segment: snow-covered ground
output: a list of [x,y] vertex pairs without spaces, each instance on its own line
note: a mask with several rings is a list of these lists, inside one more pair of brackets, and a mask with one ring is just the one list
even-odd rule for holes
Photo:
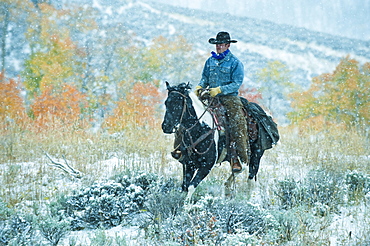
[[[142,158],[135,156],[128,156],[121,158],[115,157],[93,164],[89,167],[90,173],[84,173],[81,179],[71,177],[60,169],[49,165],[49,159],[43,158],[30,162],[7,164],[0,164],[1,180],[2,186],[7,188],[1,190],[3,199],[9,201],[13,200],[18,202],[15,207],[17,211],[24,214],[34,212],[36,204],[41,214],[45,204],[55,200],[55,196],[59,194],[71,195],[75,191],[83,190],[95,182],[106,182],[111,177],[128,169],[133,170],[145,162],[151,165],[157,165],[156,157]],[[292,179],[300,182],[304,180],[309,172],[313,167],[304,164],[304,157],[299,155],[294,156],[286,151],[284,144],[280,144],[271,150],[268,150],[262,159],[257,181],[247,181],[246,171],[236,177],[236,193],[245,192],[244,197],[245,201],[259,206],[266,207],[266,201],[273,199],[274,193],[273,188],[279,180]],[[326,245],[357,245],[364,238],[369,238],[367,234],[370,228],[370,213],[369,209],[370,199],[369,192],[362,201],[350,203],[344,202],[339,211],[319,218],[315,218],[316,224],[307,229],[316,231],[300,232],[305,233],[307,237],[317,237],[321,240],[328,239]],[[109,229],[85,229],[78,231],[72,231],[57,245],[71,245],[71,241],[77,245],[90,245],[93,238],[105,237],[126,242],[122,245],[140,245],[145,232],[136,225],[119,225]],[[200,185],[202,192],[208,192],[212,195],[216,194],[223,199],[228,199],[224,197],[223,187],[216,186],[215,183],[222,184],[229,175],[229,168],[228,163],[223,163],[214,167],[211,173]],[[168,156],[168,165],[161,174],[157,167],[148,168],[162,176],[181,179],[181,165]],[[292,242],[300,242],[301,238],[297,235]],[[362,157],[369,160],[369,156]]]

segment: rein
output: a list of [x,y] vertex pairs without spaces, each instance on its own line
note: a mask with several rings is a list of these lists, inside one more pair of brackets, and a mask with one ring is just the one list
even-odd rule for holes
[[[198,154],[201,155],[205,154],[209,151],[212,146],[214,142],[215,141],[211,141],[211,142],[207,149],[203,152],[199,152],[196,148],[197,145],[204,140],[211,134],[214,133],[217,128],[218,127],[215,127],[211,129],[207,132],[199,137],[196,141],[194,141],[192,135],[191,137],[190,130],[193,129],[199,122],[200,124],[200,119],[204,116],[207,111],[209,107],[208,105],[207,107],[201,115],[197,120],[195,124],[188,128],[182,128],[178,127],[175,131],[176,134],[181,134],[181,132],[185,132],[188,136],[191,144],[187,147],[184,141],[184,137],[182,137],[182,141],[184,144],[189,153],[192,153],[193,151]],[[182,113],[179,122],[179,126],[182,123],[186,110],[188,110],[187,103],[187,96],[180,92],[176,91],[172,91],[169,93],[176,93],[181,95],[184,99],[184,103]],[[175,147],[177,148],[179,147],[181,143]],[[189,111],[188,111],[190,116],[191,115]],[[178,129],[183,129],[181,130]]]

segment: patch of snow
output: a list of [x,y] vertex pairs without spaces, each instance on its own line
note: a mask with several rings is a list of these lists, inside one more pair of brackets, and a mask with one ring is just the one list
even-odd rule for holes
[[[340,51],[335,50],[327,46],[321,45],[320,45],[315,42],[308,43],[294,40],[287,39],[283,39],[283,41],[288,42],[286,43],[296,45],[298,46],[302,49],[310,48],[314,50],[316,50],[322,53],[326,56],[331,56],[335,57],[344,58],[349,54],[348,52]],[[353,54],[350,54],[350,57],[362,63],[368,62],[368,58],[361,56]]]
[[194,24],[202,26],[211,26],[211,27],[216,25],[216,23],[214,22],[208,21],[193,17],[191,17],[179,14],[167,13],[163,13],[165,14],[169,16],[169,17],[182,22],[185,23],[190,24]]
[[[119,237],[125,239],[128,246],[132,246],[137,245],[141,233],[141,229],[139,227],[135,226],[128,227],[124,227],[120,225],[104,231],[105,235],[112,238],[117,238]],[[65,246],[69,246],[71,240],[75,240],[76,245],[90,245],[92,239],[96,237],[97,230],[83,230],[79,231],[72,231],[69,236],[63,239],[58,245]]]
[[257,53],[269,59],[274,60],[280,60],[284,62],[291,68],[295,69],[299,68],[305,70],[311,71],[311,74],[320,74],[329,72],[335,69],[337,64],[334,62],[329,62],[326,60],[321,59],[316,57],[311,53],[300,55],[295,53],[291,53],[285,50],[271,48],[261,44],[247,43],[239,40],[238,44],[238,48],[242,52],[247,51]]

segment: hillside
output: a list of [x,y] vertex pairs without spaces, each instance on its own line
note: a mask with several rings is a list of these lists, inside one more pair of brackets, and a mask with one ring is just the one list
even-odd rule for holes
[[[311,78],[316,75],[332,71],[342,58],[348,55],[362,63],[370,60],[370,41],[365,41],[340,37],[312,31],[302,28],[298,28],[286,25],[280,25],[272,22],[224,14],[219,17],[216,13],[177,7],[148,1],[110,1],[88,0],[79,1],[71,0],[64,0],[63,5],[68,6],[73,5],[93,7],[97,12],[98,20],[101,24],[107,26],[117,23],[122,23],[127,32],[135,35],[137,40],[150,43],[152,39],[161,35],[167,38],[183,35],[191,43],[195,46],[199,53],[206,57],[214,47],[208,44],[208,39],[215,36],[218,31],[224,30],[229,32],[233,39],[238,39],[238,43],[232,46],[232,50],[243,62],[245,66],[246,76],[253,81],[257,70],[266,66],[267,61],[276,60],[284,62],[292,71],[292,82],[304,85],[309,84]],[[8,74],[14,75],[22,69],[23,61],[30,52],[29,45],[21,35],[26,27],[19,26],[17,30],[11,25],[8,40],[10,52],[6,55],[14,59],[8,65],[7,70]],[[79,34],[73,38],[83,46],[88,36],[83,37]],[[199,80],[199,74],[193,74],[194,81]],[[200,59],[200,63],[205,62]]]
[[[251,0],[247,1],[231,0],[226,1],[218,0],[209,1],[207,0],[200,0],[196,1],[190,0],[172,0],[170,4],[175,6],[219,12],[235,15],[271,21],[280,24],[285,24],[340,36],[365,40],[370,40],[370,34],[369,29],[370,17],[368,13],[370,9],[370,1],[333,0],[317,0],[319,1],[301,0],[292,1],[284,0]],[[169,3],[167,0],[151,0],[162,3]]]
[[[123,22],[124,27],[137,35],[137,39],[144,42],[150,43],[152,39],[160,35],[169,38],[181,35],[185,37],[191,45],[204,58],[197,60],[198,66],[187,76],[192,83],[199,81],[201,69],[205,59],[214,48],[208,41],[209,37],[214,37],[220,31],[228,31],[233,39],[238,39],[238,43],[232,45],[231,49],[245,65],[245,85],[250,88],[259,88],[256,73],[267,66],[269,61],[280,61],[289,68],[291,82],[307,89],[312,78],[320,74],[332,72],[342,58],[348,56],[362,63],[370,61],[370,47],[369,42],[326,34],[286,25],[280,25],[272,22],[224,14],[218,17],[216,13],[177,7],[152,2],[136,1],[124,4],[118,1],[111,1],[106,5],[94,0],[92,5],[100,12],[104,21]],[[282,124],[287,123],[285,115],[290,109],[290,102],[282,97],[283,88],[276,89],[274,112],[275,118]],[[172,66],[182,66],[177,63]],[[168,80],[164,76],[161,80]],[[169,81],[174,82],[184,82],[182,81]]]
[[126,5],[119,3],[110,2],[108,6],[94,2],[97,9],[104,15],[115,21],[123,21],[125,26],[144,39],[149,40],[159,35],[167,37],[182,35],[199,48],[199,52],[208,53],[214,48],[207,43],[208,39],[215,36],[218,31],[223,30],[229,31],[233,38],[240,41],[231,48],[245,64],[247,74],[252,80],[256,70],[264,66],[268,60],[279,60],[287,64],[294,74],[294,81],[306,85],[311,78],[319,74],[332,71],[338,63],[340,59],[348,55],[362,63],[370,60],[370,46],[368,42],[340,37],[289,26],[249,18],[225,15],[220,18],[215,13],[176,7],[157,3],[137,1]]

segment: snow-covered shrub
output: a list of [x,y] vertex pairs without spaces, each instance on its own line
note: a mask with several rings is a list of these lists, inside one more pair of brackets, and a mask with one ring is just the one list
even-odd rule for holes
[[115,176],[116,181],[112,180],[94,183],[92,186],[76,192],[75,194],[67,198],[65,202],[65,206],[64,210],[66,215],[72,218],[71,224],[73,230],[77,230],[85,228],[108,228],[116,226],[122,223],[124,219],[131,214],[139,212],[143,207],[149,188],[155,185],[156,175],[140,173],[142,174],[133,175]]
[[366,174],[356,171],[351,171],[346,174],[345,181],[347,185],[348,189],[348,195],[350,200],[353,201],[357,199],[355,198],[360,198],[364,196],[368,193],[370,192],[370,176]]
[[343,180],[345,180],[343,176],[335,172],[328,171],[321,169],[317,170],[311,170],[304,181],[305,195],[305,200],[309,205],[313,206],[318,203],[325,205],[329,207],[331,211],[337,211],[339,205],[343,204],[345,189]]
[[143,172],[138,172],[140,173],[135,173],[121,174],[115,175],[113,178],[116,182],[121,183],[123,187],[127,187],[131,185],[132,184],[134,184],[139,187],[143,190],[147,190],[151,188],[156,185],[156,181],[158,180],[158,176],[156,174]]
[[124,246],[128,245],[126,240],[124,236],[115,235],[111,236],[107,234],[104,230],[95,230],[94,234],[91,238],[90,246]]
[[[231,240],[230,235],[242,234],[246,235],[260,237],[266,235],[268,231],[275,230],[278,224],[272,215],[258,206],[244,201],[230,201],[209,196],[205,196],[194,204],[185,205],[184,211],[173,218],[166,220],[163,224],[163,235],[167,240],[171,239],[180,243],[192,245],[218,245],[227,240]],[[233,237],[233,240],[240,240],[239,244],[253,241],[254,239],[243,237],[237,238]]]
[[59,241],[68,234],[70,226],[70,223],[67,221],[61,221],[57,219],[54,217],[40,217],[39,220],[38,227],[42,236],[54,246],[58,245]]
[[169,180],[158,184],[155,188],[151,189],[151,191],[146,198],[144,205],[145,212],[145,216],[141,216],[141,218],[138,222],[140,227],[144,229],[149,238],[152,235],[159,235],[162,228],[163,222],[167,219],[172,219],[176,216],[182,212],[186,193],[182,193],[178,188],[177,184],[171,179]]
[[279,242],[284,242],[293,240],[294,237],[297,233],[299,229],[299,223],[298,219],[294,210],[279,210],[274,213],[274,216],[279,226],[278,225],[278,230],[280,231],[278,239],[279,239]]
[[5,220],[9,218],[13,212],[10,208],[8,208],[7,204],[2,201],[0,197],[0,221]]
[[19,216],[15,216],[10,219],[0,222],[0,245],[33,245],[31,246],[37,245],[34,240],[35,232],[33,225],[30,218],[26,218]]
[[96,230],[94,237],[91,238],[91,244],[89,245],[94,246],[109,245],[113,245],[113,238],[106,235],[105,231],[101,230]]
[[163,224],[162,238],[163,237],[168,240],[172,240],[176,242],[181,243],[184,245],[217,245],[224,237],[224,232],[219,219],[210,211],[214,198],[210,196],[207,196],[193,204],[187,204],[182,212],[173,218],[168,218]]
[[260,240],[258,237],[252,234],[252,235],[246,232],[242,231],[234,234],[226,234],[224,240],[219,244],[223,246],[236,245],[261,245]]
[[284,179],[286,180],[277,181],[276,187],[274,191],[274,194],[279,198],[280,204],[283,209],[289,209],[300,204],[303,199],[303,193],[301,185],[296,181],[293,179]]
[[274,192],[280,202],[281,209],[289,209],[296,206],[308,205],[313,207],[317,204],[321,204],[328,207],[332,211],[337,211],[339,205],[343,203],[344,195],[344,186],[343,177],[336,173],[319,169],[321,170],[311,170],[307,175],[305,179],[301,181],[295,181],[294,179],[288,178],[284,180],[278,181]]
[[124,215],[137,210],[139,206],[133,198],[141,196],[142,189],[133,185],[128,187],[124,187],[119,183],[112,181],[105,183],[96,183],[90,187],[83,190],[70,198],[67,202],[68,205],[67,210],[69,216],[73,217],[72,226],[73,229],[81,229],[85,227],[95,228],[102,227],[107,228],[119,225],[122,220]]

